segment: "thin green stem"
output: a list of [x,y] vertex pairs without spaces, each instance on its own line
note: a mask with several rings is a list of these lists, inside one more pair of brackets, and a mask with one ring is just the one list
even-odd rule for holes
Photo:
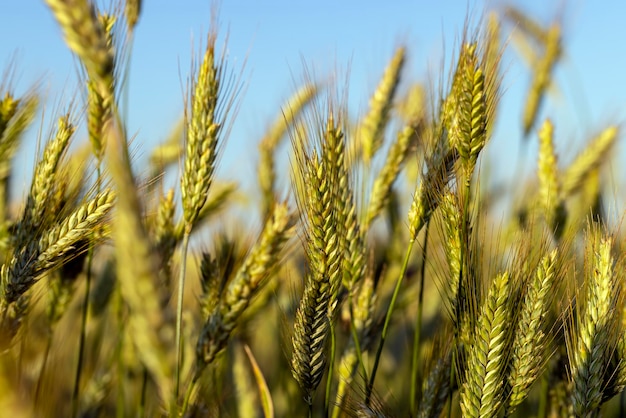
[[421,341],[421,333],[423,310],[424,282],[425,280],[425,270],[427,255],[428,236],[429,232],[430,220],[428,220],[425,227],[425,233],[420,272],[420,279],[416,320],[414,336],[413,347],[410,394],[410,408],[411,416],[415,416],[416,410],[416,400],[418,396],[418,384],[421,380],[419,362],[419,356]]
[[184,288],[186,272],[186,261],[191,227],[186,226],[183,238],[181,257],[181,264],[179,280],[177,303],[176,330],[176,357],[177,361],[176,365],[175,398],[175,403],[177,403],[180,389],[180,378],[182,363],[182,322],[183,304]]
[[368,407],[370,405],[371,397],[374,385],[376,375],[383,349],[385,343],[392,314],[401,286],[402,282],[407,270],[410,258],[415,241],[413,237],[409,242],[409,243],[404,261],[392,295],[390,303],[387,310],[380,340],[377,349],[371,376],[366,390],[365,403]]

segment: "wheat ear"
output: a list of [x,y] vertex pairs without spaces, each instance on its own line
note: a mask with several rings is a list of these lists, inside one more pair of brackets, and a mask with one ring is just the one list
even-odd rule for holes
[[259,147],[258,179],[263,196],[264,214],[268,215],[274,202],[275,182],[276,178],[275,167],[275,154],[276,150],[288,129],[294,122],[300,113],[315,96],[317,94],[318,88],[315,84],[307,83],[296,92],[287,102],[283,107],[281,115],[276,119],[260,142]]
[[571,343],[568,347],[568,353],[572,383],[571,402],[575,416],[597,416],[602,400],[602,396],[606,370],[608,365],[609,355],[615,347],[614,340],[612,334],[616,328],[615,317],[617,299],[614,269],[614,261],[611,253],[612,239],[600,236],[599,231],[591,231],[588,241],[589,266],[584,287],[585,291],[583,304],[577,312],[574,324],[575,328],[570,331],[570,339]]
[[569,196],[581,187],[585,178],[592,170],[600,165],[616,141],[620,130],[615,126],[609,126],[593,139],[584,151],[580,153],[577,157],[562,174],[561,192],[565,197]]
[[103,96],[110,96],[114,64],[114,58],[107,44],[107,37],[104,29],[97,17],[93,4],[87,0],[45,0],[64,32],[66,44],[80,58],[86,69],[90,79],[94,81]]
[[547,361],[545,352],[546,344],[546,336],[543,329],[550,306],[551,293],[554,288],[556,273],[555,266],[558,251],[554,250],[542,258],[537,269],[528,285],[527,290],[520,307],[519,318],[512,346],[512,355],[507,379],[510,391],[506,406],[506,415],[510,414],[527,396],[532,385],[540,374]]
[[534,70],[533,77],[527,98],[523,114],[523,123],[524,135],[528,135],[534,125],[536,119],[538,114],[539,106],[550,83],[552,72],[561,55],[561,29],[559,23],[555,23],[547,30],[545,41],[545,52],[542,58],[538,61]]
[[507,272],[497,276],[491,286],[481,314],[478,320],[474,341],[468,352],[465,379],[460,392],[462,416],[471,417],[491,417],[497,414],[502,402],[502,375],[506,364],[507,342],[510,332],[507,328],[509,317],[507,301],[509,294],[509,277]]
[[400,46],[396,51],[385,71],[376,90],[370,100],[370,108],[361,125],[359,131],[360,141],[362,145],[363,159],[368,166],[375,154],[382,145],[384,129],[387,125],[392,104],[401,77],[401,73],[406,57],[406,49]]
[[[300,178],[296,178],[298,191],[298,201],[305,221],[306,251],[310,271],[305,278],[304,293],[296,313],[292,343],[293,349],[291,365],[292,374],[304,392],[307,403],[311,406],[313,393],[319,384],[326,366],[326,342],[334,319],[333,315],[337,304],[337,294],[341,280],[341,264],[342,248],[338,234],[337,210],[334,198],[336,184],[330,183],[334,179],[338,179],[337,164],[329,163],[334,158],[324,155],[320,157],[315,150],[309,152],[307,143],[300,138],[294,144]],[[335,129],[333,119],[329,116],[326,132],[320,132],[321,138],[327,138]]]

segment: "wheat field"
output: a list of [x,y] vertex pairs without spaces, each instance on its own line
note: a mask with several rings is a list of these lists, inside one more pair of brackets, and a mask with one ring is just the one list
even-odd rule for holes
[[[611,159],[623,133],[618,121],[601,124],[571,162],[562,158],[559,119],[542,118],[540,110],[567,49],[559,18],[544,26],[514,7],[504,7],[467,23],[436,88],[426,83],[406,84],[408,45],[400,45],[380,68],[380,77],[366,108],[355,121],[339,82],[325,83],[309,74],[256,144],[258,160],[253,196],[218,177],[217,167],[236,117],[243,80],[227,57],[225,40],[215,18],[189,71],[181,125],[151,152],[147,167],[136,170],[130,145],[132,137],[121,109],[134,32],[142,18],[141,0],[126,0],[110,10],[99,10],[89,0],[45,0],[81,70],[81,95],[53,118],[23,200],[9,190],[15,155],[41,107],[42,93],[36,86],[18,96],[6,74],[0,85],[0,411],[10,417],[474,417],[589,417],[626,415],[626,329],[624,255],[626,239],[607,179]],[[482,152],[490,145],[495,123],[508,110],[499,104],[505,93],[503,55],[509,44],[511,27],[537,47],[518,127],[525,141],[537,143],[536,170],[514,188],[493,188]],[[258,216],[258,226],[246,231],[224,223],[238,221],[218,214],[234,210]],[[290,164],[280,165],[279,150],[287,148]],[[505,217],[499,213],[502,201],[510,202]]]

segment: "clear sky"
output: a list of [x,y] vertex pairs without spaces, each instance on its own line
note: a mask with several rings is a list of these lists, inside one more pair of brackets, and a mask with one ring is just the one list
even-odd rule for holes
[[[246,88],[235,124],[218,172],[219,176],[248,182],[255,177],[257,142],[284,102],[303,79],[303,61],[320,76],[349,69],[351,112],[363,111],[384,67],[398,45],[406,44],[410,57],[406,73],[408,81],[426,81],[429,74],[437,76],[442,57],[449,57],[453,50],[455,37],[461,32],[468,8],[476,17],[489,8],[502,8],[503,2],[414,0],[410,1],[350,0],[333,1],[241,0],[224,0],[220,6],[221,41],[228,32],[228,58],[230,67],[237,71],[247,60],[244,72]],[[557,73],[557,95],[549,99],[542,108],[540,120],[549,115],[556,123],[557,149],[566,161],[573,158],[582,140],[611,121],[622,123],[626,116],[626,22],[626,5],[620,1],[573,0],[568,2],[518,1],[513,3],[545,23],[562,14],[567,56]],[[129,125],[131,133],[136,134],[137,158],[144,161],[155,144],[163,140],[182,113],[184,86],[192,58],[210,27],[211,0],[144,0],[144,8],[136,31],[129,85]],[[76,62],[64,44],[59,28],[42,0],[2,1],[0,14],[0,72],[13,60],[16,64],[16,91],[21,94],[32,82],[40,81],[47,98],[48,109],[61,109],[77,93]],[[511,175],[520,139],[521,106],[530,78],[528,70],[512,52],[503,59],[506,72],[500,121],[488,150],[497,173],[505,178]],[[18,156],[17,187],[29,182],[37,134],[34,129]],[[619,162],[625,161],[621,145]],[[528,152],[535,155],[532,144]]]

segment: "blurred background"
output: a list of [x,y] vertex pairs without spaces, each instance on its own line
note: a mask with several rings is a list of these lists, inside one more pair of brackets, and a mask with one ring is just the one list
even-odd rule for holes
[[[408,62],[404,74],[404,84],[419,82],[436,89],[443,73],[447,79],[449,63],[469,15],[471,28],[489,10],[500,12],[510,3],[547,27],[555,19],[562,22],[565,54],[555,73],[555,81],[539,112],[538,123],[549,116],[555,122],[557,152],[563,165],[569,163],[590,136],[612,122],[622,123],[626,116],[626,83],[623,76],[626,65],[626,3],[615,1],[574,0],[569,2],[521,1],[506,3],[498,1],[325,1],[313,2],[230,0],[219,5],[219,45],[226,43],[228,65],[244,82],[239,109],[217,173],[219,178],[237,180],[246,192],[256,187],[256,144],[277,115],[281,106],[306,79],[304,68],[316,78],[348,80],[350,113],[355,120],[367,110],[368,100],[395,49],[402,44],[408,48]],[[126,113],[130,133],[134,138],[136,170],[140,175],[153,147],[165,139],[182,115],[185,91],[193,57],[201,51],[211,26],[212,2],[208,0],[145,0],[135,36],[128,83]],[[73,101],[79,110],[82,105],[77,63],[63,41],[61,32],[43,0],[25,0],[18,2],[3,2],[0,26],[0,71],[13,68],[12,87],[19,96],[36,82],[46,97],[41,122],[34,125],[18,155],[13,190],[20,194],[29,183],[39,137],[45,139],[53,120]],[[529,58],[513,33],[514,26],[509,22],[503,26],[503,38],[509,45],[503,59],[503,94],[493,139],[487,148],[482,170],[488,169],[499,186],[513,187],[519,184],[518,157],[523,163],[525,176],[534,174],[537,141],[532,133],[522,148],[521,114],[531,77]],[[616,208],[622,208],[625,148],[619,144],[612,161],[611,185]],[[109,2],[101,2],[105,11]]]

